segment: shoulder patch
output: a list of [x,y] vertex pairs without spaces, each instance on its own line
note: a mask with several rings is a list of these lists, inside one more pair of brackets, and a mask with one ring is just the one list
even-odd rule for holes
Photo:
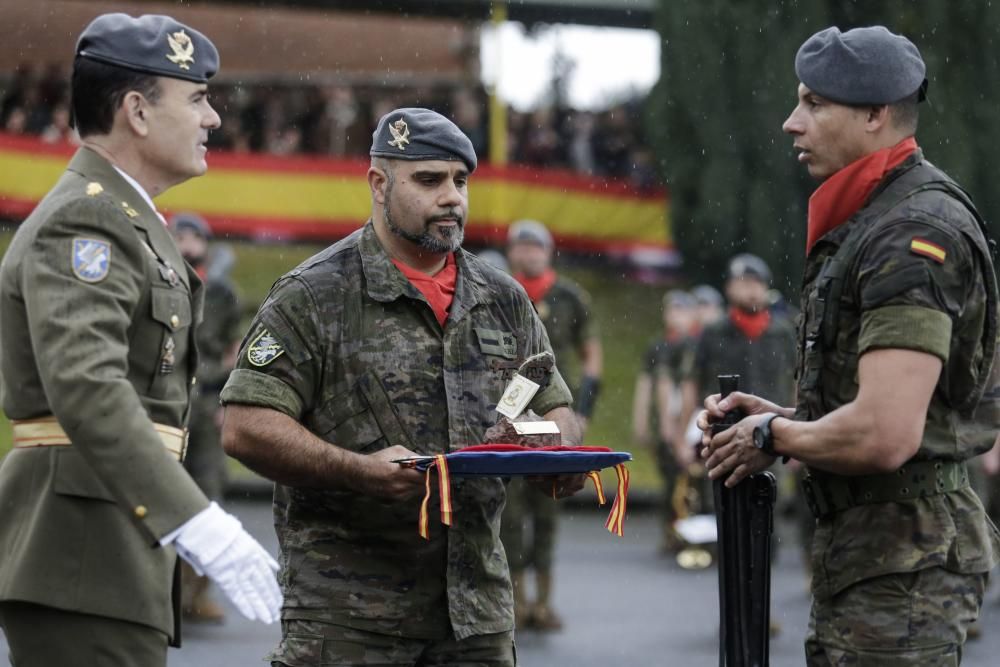
[[915,254],[930,258],[941,264],[944,264],[947,254],[944,248],[923,238],[915,237],[911,240],[910,251]]
[[94,283],[99,282],[107,276],[110,268],[111,246],[109,242],[78,237],[73,239],[71,263],[73,274],[83,282]]
[[265,329],[252,341],[247,352],[247,359],[253,366],[262,367],[268,365],[284,353],[284,349],[278,340]]

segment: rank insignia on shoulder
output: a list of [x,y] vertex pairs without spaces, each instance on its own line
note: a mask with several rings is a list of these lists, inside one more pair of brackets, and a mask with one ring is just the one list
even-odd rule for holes
[[923,238],[915,237],[911,240],[910,251],[915,254],[930,258],[941,264],[945,262],[947,254],[944,248]]
[[105,241],[77,237],[73,239],[71,264],[74,275],[84,282],[95,283],[101,281],[107,276],[110,267],[111,245]]
[[125,212],[128,217],[133,218],[139,215],[137,211],[126,202],[122,201],[122,206]]
[[265,329],[253,340],[248,349],[247,358],[250,363],[255,366],[262,367],[267,365],[272,362],[285,352],[279,341]]
[[104,189],[102,185],[95,181],[89,183],[86,187],[86,194],[91,197],[94,197],[102,193]]

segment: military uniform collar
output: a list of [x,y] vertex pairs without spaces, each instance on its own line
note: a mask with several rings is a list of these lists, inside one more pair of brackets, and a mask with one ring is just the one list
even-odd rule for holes
[[[372,299],[382,302],[391,302],[404,295],[417,299],[424,299],[420,293],[394,265],[377,237],[373,223],[370,219],[362,230],[358,246],[368,294]],[[468,261],[468,253],[460,248],[454,253],[458,270],[455,296],[449,320],[458,320],[474,303],[485,303],[487,298],[484,287],[488,284],[480,269]]]
[[102,186],[102,197],[108,197],[130,222],[148,238],[151,248],[160,259],[174,269],[186,287],[191,288],[192,280],[191,274],[179,252],[173,239],[151,201],[142,196],[141,188],[137,190],[112,163],[90,148],[80,147],[68,165],[68,170],[78,174],[88,181],[96,182]]
[[862,207],[863,210],[866,207],[880,195],[890,184],[903,174],[924,161],[922,149],[917,147],[905,160],[887,174],[871,193]]
[[153,212],[157,214],[158,217],[161,217],[155,206],[155,205],[145,188],[126,172],[115,165],[111,165],[127,183],[135,189]]

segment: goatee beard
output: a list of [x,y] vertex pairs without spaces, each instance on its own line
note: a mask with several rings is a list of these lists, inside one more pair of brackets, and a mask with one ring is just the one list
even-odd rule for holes
[[[393,221],[390,208],[387,201],[383,208],[383,216],[388,229],[397,236],[413,243],[425,251],[435,254],[446,254],[455,251],[460,248],[464,240],[464,222],[458,215],[449,213],[445,216],[435,216],[426,221],[424,230],[417,233],[404,230]],[[453,227],[439,227],[441,234],[444,238],[438,238],[429,231],[430,224],[441,217],[451,217],[459,222]]]

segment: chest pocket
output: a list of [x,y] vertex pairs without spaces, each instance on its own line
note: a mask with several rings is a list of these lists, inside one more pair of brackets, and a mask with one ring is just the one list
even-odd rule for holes
[[166,398],[173,392],[180,394],[187,391],[188,359],[190,345],[192,318],[192,310],[190,298],[184,286],[170,287],[153,285],[151,292],[151,317],[159,325],[159,344],[155,352],[156,356],[149,393],[153,398]]
[[361,453],[373,452],[398,444],[414,449],[384,389],[373,372],[369,371],[362,375],[351,389],[329,399],[313,416],[313,429],[320,437],[342,448]]

